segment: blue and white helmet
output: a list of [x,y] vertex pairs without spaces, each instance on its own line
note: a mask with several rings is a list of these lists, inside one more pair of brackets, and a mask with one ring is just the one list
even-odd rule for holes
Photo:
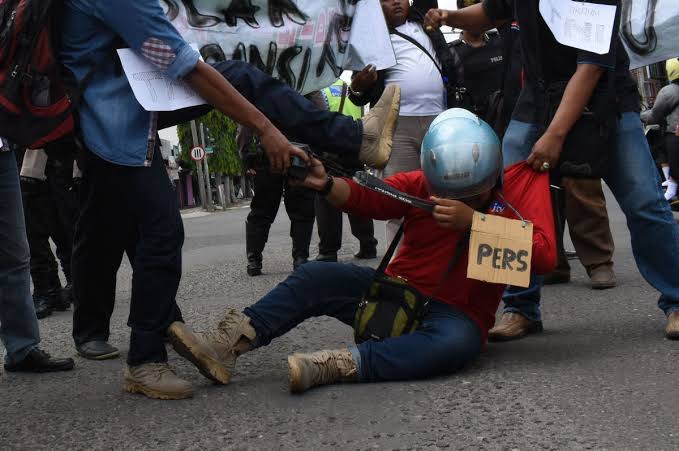
[[454,108],[441,113],[432,123],[423,140],[421,151],[421,164],[430,193],[437,196],[452,199],[462,199],[478,195],[494,188],[501,179],[503,165],[500,140],[489,125],[467,110]]

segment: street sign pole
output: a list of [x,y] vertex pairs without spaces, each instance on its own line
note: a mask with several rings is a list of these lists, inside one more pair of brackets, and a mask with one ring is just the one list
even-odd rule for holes
[[[208,163],[207,154],[203,159],[205,179],[207,190],[208,211],[212,212],[215,210],[214,205],[212,201],[212,193],[210,179],[210,175]],[[206,145],[204,128],[204,124],[201,122],[200,126],[200,130],[201,138],[203,149],[205,149]]]
[[[196,161],[199,190],[202,208],[207,210],[206,194],[205,190],[203,170],[202,165],[200,161]],[[193,143],[194,147],[198,147],[199,145],[196,123],[194,120],[190,122]]]

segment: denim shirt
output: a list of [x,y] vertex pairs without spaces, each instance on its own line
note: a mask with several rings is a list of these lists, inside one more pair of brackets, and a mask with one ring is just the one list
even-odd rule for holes
[[84,141],[88,148],[103,159],[116,164],[128,166],[140,166],[149,165],[153,155],[157,131],[157,113],[145,111],[137,101],[125,75],[121,73],[115,48],[127,46],[172,79],[180,79],[193,70],[199,59],[199,54],[186,43],[167,19],[158,0],[118,0],[114,2],[101,0],[66,0],[64,8],[62,47],[60,57],[64,65],[73,72],[79,82],[95,67],[94,74],[85,89],[79,109],[80,123]]

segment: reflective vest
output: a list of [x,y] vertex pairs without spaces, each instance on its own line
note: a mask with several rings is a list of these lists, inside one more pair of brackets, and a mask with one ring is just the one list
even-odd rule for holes
[[[339,80],[330,86],[322,90],[330,111],[336,112],[340,112],[340,107],[342,103],[342,96],[343,86],[347,86],[343,81]],[[348,87],[344,88],[345,94],[345,98],[343,107],[341,113],[352,117],[355,119],[360,119],[363,115],[363,111],[362,107],[356,105],[349,99],[348,92]]]

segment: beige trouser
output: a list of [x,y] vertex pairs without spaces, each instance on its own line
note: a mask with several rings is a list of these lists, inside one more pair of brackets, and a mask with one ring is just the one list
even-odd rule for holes
[[[605,199],[600,179],[578,179],[563,177],[561,183],[563,190],[563,200],[561,213],[562,227],[563,231],[563,222],[567,222],[571,239],[576,252],[583,266],[589,271],[594,268],[602,265],[613,266],[612,260],[614,249],[614,243],[610,228]],[[564,253],[562,237],[557,237],[558,249],[557,272],[570,272],[570,267]]]
[[[399,116],[397,126],[395,131],[391,156],[387,165],[381,172],[382,179],[398,173],[416,170],[420,168],[420,150],[423,139],[431,123],[437,116]],[[386,236],[385,245],[387,248],[395,236],[403,219],[393,219],[386,222]]]

